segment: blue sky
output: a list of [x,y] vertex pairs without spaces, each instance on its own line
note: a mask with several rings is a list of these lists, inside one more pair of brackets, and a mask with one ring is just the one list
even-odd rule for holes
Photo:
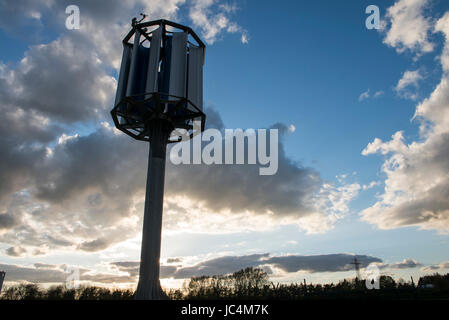
[[[233,211],[227,207],[212,209],[213,196],[202,199],[193,193],[182,194],[182,200],[166,190],[166,222],[163,233],[162,260],[173,257],[182,258],[182,267],[196,265],[221,257],[268,253],[272,256],[346,254],[366,255],[382,260],[384,272],[408,279],[410,275],[417,277],[431,271],[448,272],[447,266],[437,266],[449,260],[449,209],[444,193],[449,165],[445,155],[445,119],[449,111],[444,83],[448,72],[445,66],[449,4],[442,0],[352,1],[284,1],[274,4],[270,1],[149,1],[112,2],[107,10],[101,10],[101,0],[92,2],[72,1],[81,8],[81,29],[72,31],[64,29],[66,3],[50,4],[43,0],[22,5],[10,4],[0,10],[4,23],[0,23],[0,85],[4,88],[23,88],[27,93],[8,93],[0,87],[4,109],[11,113],[4,117],[32,124],[34,137],[24,129],[10,130],[2,146],[5,157],[0,169],[5,185],[1,198],[0,223],[0,266],[16,274],[15,281],[28,280],[23,274],[36,263],[47,263],[50,270],[59,270],[64,263],[89,269],[91,274],[119,272],[124,277],[113,282],[131,284],[134,278],[125,278],[126,270],[114,268],[113,261],[137,261],[140,254],[140,237],[143,185],[119,185],[130,198],[119,198],[127,207],[113,201],[108,188],[124,177],[118,168],[130,164],[138,168],[128,176],[139,176],[146,165],[142,144],[118,135],[113,131],[108,113],[112,106],[121,47],[120,43],[131,17],[146,9],[154,19],[164,17],[192,27],[207,43],[204,77],[204,104],[218,113],[227,128],[267,128],[278,122],[296,129],[284,136],[282,142],[289,165],[285,169],[294,172],[310,172],[320,177],[320,191],[326,184],[336,200],[317,213],[316,220],[307,220],[299,205],[284,215],[276,211],[275,198],[272,216],[261,214],[265,207],[257,205],[263,194],[249,192],[245,203],[254,203],[262,212]],[[117,153],[133,150],[133,157],[122,159],[117,168],[108,162],[85,170],[99,174],[98,182],[92,177],[74,169],[81,159],[104,161],[109,156],[88,149],[97,143],[117,148]],[[290,274],[278,266],[273,268],[273,280],[278,281],[297,281],[305,277],[315,282],[337,281],[354,275],[351,270],[322,273],[303,270]],[[365,8],[372,4],[379,6],[383,29],[367,30]],[[86,89],[74,69],[84,67],[96,74]],[[98,208],[84,207],[91,195],[101,195],[107,203]],[[37,165],[29,172],[10,163],[26,164],[29,157],[35,157]],[[55,95],[63,97],[60,108],[49,97],[40,105],[40,95]],[[33,146],[36,154],[22,154],[14,147]],[[58,176],[73,177],[75,186],[70,187],[58,180]],[[65,235],[64,241],[47,241],[41,235]],[[293,189],[299,195],[303,187],[299,178]],[[55,185],[62,190],[59,195],[46,185]],[[62,75],[67,75],[68,85],[57,81]],[[25,116],[13,110],[28,110],[32,116]],[[391,137],[401,130],[403,140]],[[331,212],[338,212],[340,217],[332,221]],[[33,89],[33,82],[42,85],[40,91]],[[279,188],[293,186],[277,181]],[[424,123],[431,123],[432,129],[425,131]],[[211,171],[208,176],[211,181],[218,178]],[[167,285],[176,285],[176,280],[165,280]],[[419,105],[420,117],[413,118]],[[111,218],[104,214],[105,210],[113,212]],[[32,218],[28,225],[22,225],[26,218]],[[183,216],[182,210],[196,214]],[[79,114],[68,110],[79,107]],[[396,167],[385,170],[393,161]],[[187,179],[190,173],[178,173]],[[63,135],[73,138],[60,140]]]
[[[228,41],[221,41],[208,48],[205,78],[214,79],[219,75],[219,81],[205,82],[205,101],[219,108],[226,125],[230,127],[263,127],[277,121],[294,124],[296,131],[286,139],[286,151],[294,159],[318,169],[325,179],[334,180],[336,175],[357,173],[353,178],[362,184],[383,180],[380,171],[383,157],[375,156],[365,157],[360,153],[375,136],[387,141],[396,130],[404,130],[407,138],[413,141],[418,136],[418,124],[412,120],[417,102],[398,97],[393,89],[404,71],[411,67],[424,68],[429,75],[419,92],[421,98],[428,96],[439,81],[441,69],[434,61],[438,51],[414,63],[412,53],[397,54],[394,49],[382,43],[383,34],[365,27],[365,9],[371,1],[350,1],[344,5],[334,1],[304,1],[286,2],[281,6],[274,6],[268,1],[246,1],[239,4],[240,9],[235,17],[250,31],[251,40],[244,46],[237,43],[238,37],[230,36]],[[311,237],[298,235],[295,229],[285,231],[293,238],[309,244],[297,248],[302,251],[309,247],[316,248],[308,253],[342,251],[353,251],[369,253],[393,260],[403,259],[409,256],[429,262],[446,259],[447,236],[411,228],[387,231],[381,231],[367,224],[358,221],[357,212],[373,203],[380,186],[359,195],[351,204],[352,214],[329,234]],[[360,94],[368,90],[372,93],[383,91],[383,96],[359,102]],[[444,12],[447,7],[442,3],[435,2],[434,12]],[[382,1],[378,3],[382,14],[392,2]],[[446,244],[442,247],[438,245],[439,240]],[[348,240],[347,233],[353,234]]]

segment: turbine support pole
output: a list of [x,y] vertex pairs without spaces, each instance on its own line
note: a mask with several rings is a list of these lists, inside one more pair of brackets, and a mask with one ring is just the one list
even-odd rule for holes
[[163,300],[168,298],[161,288],[159,277],[160,265],[161,240],[162,220],[164,188],[166,149],[168,139],[173,127],[170,122],[162,119],[153,119],[147,127],[149,131],[150,144],[145,204],[143,222],[141,258],[138,284],[135,299],[140,300]]

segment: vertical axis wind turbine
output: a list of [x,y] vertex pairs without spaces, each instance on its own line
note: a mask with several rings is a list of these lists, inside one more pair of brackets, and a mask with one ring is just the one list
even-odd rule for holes
[[165,20],[159,20],[147,22],[137,22],[133,19],[132,29],[123,40],[123,53],[114,107],[111,113],[116,128],[135,139],[150,142],[143,227],[139,280],[135,299],[167,299],[161,288],[159,277],[165,168],[167,143],[179,142],[183,139],[190,138],[204,130],[205,118],[203,111],[203,67],[205,55],[205,45],[197,35],[188,27]]

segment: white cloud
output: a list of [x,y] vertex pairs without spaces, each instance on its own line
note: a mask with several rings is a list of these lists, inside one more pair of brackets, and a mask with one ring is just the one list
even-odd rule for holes
[[431,32],[432,24],[431,19],[425,16],[425,10],[429,4],[429,0],[399,0],[392,6],[387,9],[386,17],[389,24],[389,28],[387,27],[384,43],[396,49],[399,54],[407,50],[417,53],[417,55],[433,51],[434,45],[429,41],[428,36],[430,30]]
[[447,262],[441,262],[440,264],[436,265],[432,265],[426,266],[421,268],[421,271],[434,273],[437,272],[446,271],[444,270],[449,269],[449,261]]
[[411,85],[415,87],[418,87],[418,82],[423,79],[423,77],[418,69],[414,71],[405,71],[402,77],[398,82],[396,86],[396,91],[400,91]]
[[247,33],[242,33],[241,37],[241,41],[243,44],[247,44],[249,41],[249,37]]
[[363,185],[362,189],[365,191],[366,190],[368,190],[380,185],[381,184],[380,181],[372,181],[367,185]]
[[449,66],[447,62],[449,58],[449,13],[447,13],[436,23],[436,31],[442,32],[445,37],[445,43],[440,60],[443,70],[441,81],[429,97],[425,99],[417,106],[414,118],[420,122],[420,140],[407,144],[401,131],[394,134],[392,140],[385,142],[377,138],[366,147],[361,154],[366,155],[380,152],[387,157],[381,169],[386,175],[384,192],[375,204],[361,212],[362,219],[385,229],[407,226],[417,226],[424,229],[435,229],[445,233],[449,232]]
[[375,262],[374,264],[380,269],[398,270],[409,269],[417,268],[422,266],[424,265],[420,262],[414,259],[408,258],[406,258],[401,261],[394,263],[379,263]]
[[70,140],[78,138],[80,136],[77,134],[73,135],[69,136],[71,135],[66,135],[64,132],[58,139],[58,144],[63,144]]
[[384,91],[376,91],[373,96],[375,98],[382,96],[384,93]]
[[288,128],[288,130],[291,134],[292,133],[296,131],[296,127],[292,124],[290,124]]
[[203,36],[207,43],[212,44],[220,38],[224,32],[233,33],[241,32],[241,43],[246,44],[249,40],[249,36],[247,31],[235,22],[231,20],[231,14],[237,10],[237,7],[224,4],[218,5],[216,0],[193,0],[189,12],[189,16],[195,27],[200,28],[201,34]]
[[403,261],[391,264],[388,265],[389,268],[394,269],[404,269],[415,268],[423,265],[422,264],[422,263],[410,258],[406,259],[403,260]]
[[419,69],[414,71],[405,71],[395,87],[395,90],[399,96],[413,100],[416,100],[418,97],[418,93],[416,92],[419,87],[419,81],[423,80],[424,77],[421,73]]
[[366,148],[362,151],[362,155],[367,155],[374,154],[378,152],[384,155],[388,154],[391,152],[397,151],[406,152],[407,148],[404,142],[403,133],[402,131],[398,131],[392,136],[392,140],[385,142],[378,138],[375,138],[373,142],[369,143]]
[[384,91],[377,91],[373,94],[370,93],[370,89],[369,89],[359,95],[358,101],[360,102],[367,99],[372,98],[376,98],[381,97],[384,93]]
[[358,100],[359,100],[360,103],[362,101],[369,98],[370,96],[370,91],[368,88],[368,90],[364,92],[360,95]]

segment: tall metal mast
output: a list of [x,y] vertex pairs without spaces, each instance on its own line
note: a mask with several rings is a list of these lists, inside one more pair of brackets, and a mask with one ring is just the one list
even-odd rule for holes
[[356,257],[355,257],[352,263],[355,267],[356,275],[356,279],[358,280],[362,279],[360,277],[360,264],[361,264],[357,259]]
[[[135,139],[150,142],[145,204],[143,223],[142,244],[139,280],[135,299],[162,299],[167,298],[161,288],[159,277],[164,186],[166,151],[167,144],[181,141],[183,138],[190,138],[204,130],[205,116],[202,110],[203,102],[203,78],[202,73],[206,46],[190,28],[165,20],[144,22],[133,20],[133,28],[123,40],[124,47],[115,103],[111,115],[117,128]],[[195,131],[194,122],[199,123],[200,130]]]

